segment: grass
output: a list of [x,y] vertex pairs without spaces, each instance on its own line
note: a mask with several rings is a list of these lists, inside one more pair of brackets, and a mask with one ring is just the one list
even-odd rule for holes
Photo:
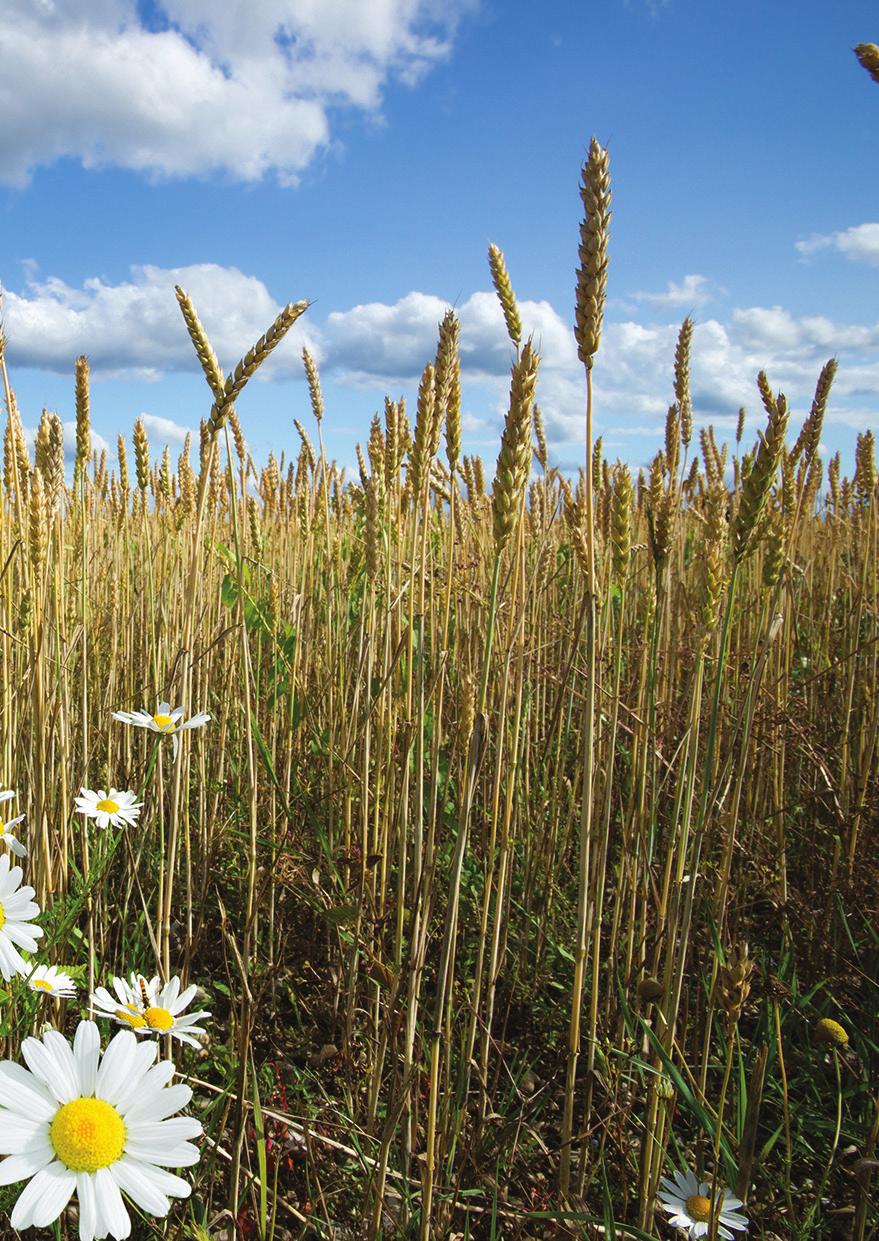
[[[206,1129],[192,1199],[137,1235],[277,1237],[671,1237],[655,1199],[659,1176],[687,1164],[746,1199],[752,1237],[875,1237],[876,1026],[879,647],[877,486],[872,435],[861,436],[852,478],[816,452],[833,369],[823,371],[801,435],[783,397],[758,379],[767,428],[751,448],[719,446],[710,427],[694,442],[689,390],[690,323],[682,325],[664,450],[634,481],[592,441],[591,369],[599,365],[609,214],[607,155],[594,143],[584,175],[577,328],[589,414],[582,475],[571,483],[548,464],[539,408],[539,356],[523,334],[502,252],[489,258],[514,350],[509,411],[491,489],[482,462],[460,455],[460,368],[454,315],[441,325],[436,359],[424,371],[412,430],[403,403],[388,400],[352,481],[324,456],[319,372],[305,357],[318,448],[300,421],[295,449],[258,468],[248,455],[234,401],[307,303],[291,305],[226,379],[186,293],[177,296],[209,385],[197,461],[152,458],[142,422],[114,464],[90,450],[88,365],[77,363],[77,464],[68,486],[57,425],[46,414],[30,456],[4,363],[7,420],[0,532],[2,774],[27,822],[27,876],[44,911],[45,959],[73,968],[84,987],[133,970],[181,975],[205,988],[213,1014],[205,1047],[174,1054]],[[40,1002],[16,979],[0,998],[6,1055],[46,1020],[70,1030],[83,1003]],[[139,827],[98,833],[72,814],[79,787],[135,788],[146,801]],[[165,698],[213,721],[171,743],[111,718]],[[850,1040],[835,1050],[815,1038],[819,1018],[840,1021]]]

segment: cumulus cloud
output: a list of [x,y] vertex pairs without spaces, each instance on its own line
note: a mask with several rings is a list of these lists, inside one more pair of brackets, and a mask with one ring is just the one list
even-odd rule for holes
[[849,259],[875,266],[879,265],[879,222],[869,222],[827,235],[818,235],[796,242],[796,249],[806,258],[822,250],[831,249],[839,252]]
[[0,180],[23,185],[34,168],[71,156],[90,168],[113,165],[168,178],[220,172],[235,180],[254,181],[273,171],[282,183],[292,183],[318,152],[330,145],[333,110],[342,109],[379,113],[385,86],[393,78],[413,86],[431,67],[449,55],[458,22],[478,0],[334,0],[333,4],[310,0],[223,0],[156,0],[148,23],[136,0],[5,0],[0,35]]
[[179,424],[172,419],[147,413],[142,413],[141,417],[149,437],[164,445],[183,445],[188,434],[193,434],[192,428]]
[[[123,373],[157,378],[166,371],[200,371],[172,292],[175,282],[189,289],[222,361],[228,368],[264,330],[281,308],[263,282],[234,269],[207,264],[177,269],[135,267],[130,280],[115,286],[95,278],[76,289],[57,279],[31,280],[22,293],[6,295],[10,360],[15,364],[69,372],[78,353],[89,354],[94,376]],[[796,315],[781,305],[738,307],[726,317],[697,321],[693,335],[691,389],[697,422],[732,427],[740,405],[749,410],[749,435],[763,420],[755,383],[756,372],[765,368],[774,388],[784,390],[796,415],[806,413],[821,366],[832,355],[841,360],[827,421],[859,429],[876,424],[879,394],[879,324],[839,323],[822,315]],[[435,355],[438,326],[449,304],[437,294],[413,291],[393,303],[373,302],[331,312],[323,323],[301,319],[258,374],[264,379],[302,379],[301,346],[305,342],[319,360],[325,380],[350,387],[413,394],[423,367]],[[634,317],[605,321],[595,378],[596,432],[641,439],[648,445],[657,443],[673,393],[673,358],[680,323],[668,313],[651,322]],[[495,294],[479,289],[457,306],[468,430],[493,438],[506,408],[513,352]],[[520,307],[525,333],[533,335],[541,356],[538,396],[550,441],[557,452],[584,439],[585,382],[570,323],[547,301],[521,301]],[[180,444],[187,430],[171,418],[150,414],[148,427],[155,442]]]
[[[4,291],[4,316],[11,363],[67,373],[78,355],[85,352],[96,375],[134,373],[145,379],[157,378],[166,371],[200,371],[173,292],[179,283],[191,296],[220,360],[228,370],[275,319],[281,308],[262,281],[233,267],[201,264],[168,269],[147,265],[132,268],[130,280],[115,285],[98,278],[89,278],[78,288],[52,276],[42,280],[32,274],[23,293]],[[296,368],[302,344],[320,350],[316,335],[301,318],[258,374],[263,377]]]
[[687,274],[680,283],[669,281],[666,290],[660,293],[640,291],[631,295],[632,300],[666,308],[696,308],[713,300],[716,294],[707,277],[699,274]]
[[[325,328],[325,364],[342,372],[351,383],[371,383],[377,378],[398,382],[416,379],[435,354],[438,325],[450,304],[438,296],[413,291],[392,305],[378,302],[355,306],[350,310],[330,313]],[[505,329],[502,311],[494,293],[478,291],[456,308],[461,326],[460,346],[463,366],[473,378],[492,379],[509,374],[513,350]],[[545,363],[554,368],[573,366],[577,360],[572,331],[548,302],[522,301],[520,309],[525,335],[532,335]]]

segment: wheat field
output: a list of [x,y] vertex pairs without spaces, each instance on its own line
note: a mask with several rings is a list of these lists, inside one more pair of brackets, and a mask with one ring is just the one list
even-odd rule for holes
[[[503,252],[492,245],[488,261],[511,341],[510,399],[496,463],[462,454],[459,324],[449,311],[411,409],[389,397],[359,456],[358,476],[348,477],[323,452],[324,403],[314,359],[303,356],[310,397],[284,447],[258,467],[246,451],[247,382],[308,305],[293,302],[233,370],[224,371],[184,290],[176,297],[207,382],[199,443],[157,454],[141,421],[113,460],[91,451],[89,363],[75,362],[76,463],[66,470],[61,420],[45,410],[31,450],[4,359],[5,427],[0,545],[2,785],[15,793],[3,831],[28,848],[20,863],[39,910],[40,944],[0,994],[5,1056],[17,1062],[23,1041],[51,1026],[70,1036],[96,990],[133,974],[197,986],[205,1034],[187,1044],[150,1025],[136,993],[120,1016],[171,1058],[202,1129],[190,1193],[163,1220],[132,1208],[132,1236],[181,1238],[614,1237],[730,1236],[716,1203],[733,1194],[754,1238],[864,1238],[877,1236],[877,824],[879,820],[879,529],[874,435],[862,434],[852,464],[817,451],[837,362],[820,370],[811,409],[794,411],[763,373],[754,380],[763,432],[722,444],[690,401],[691,320],[679,331],[664,447],[645,470],[606,460],[594,431],[592,371],[600,366],[611,207],[608,153],[594,140],[584,168],[575,332],[583,368],[584,448],[579,478],[551,466],[540,411],[540,342],[525,339]],[[684,1197],[691,1223],[671,1224],[660,1179],[691,1168],[700,1187]],[[36,963],[68,972],[76,997],[39,995]],[[97,808],[138,806],[120,827],[83,814],[83,789]],[[55,1236],[76,1236],[82,1200],[54,1223]],[[3,1230],[19,1188],[0,1188]],[[143,710],[146,728],[113,716]]]

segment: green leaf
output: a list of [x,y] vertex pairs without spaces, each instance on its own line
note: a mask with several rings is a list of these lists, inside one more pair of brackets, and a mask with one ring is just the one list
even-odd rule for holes
[[324,916],[332,925],[339,926],[351,924],[356,921],[357,913],[357,906],[353,904],[348,904],[339,906],[324,911]]
[[231,609],[236,605],[239,594],[239,590],[237,576],[232,573],[227,573],[222,580],[221,589],[221,600],[226,607]]

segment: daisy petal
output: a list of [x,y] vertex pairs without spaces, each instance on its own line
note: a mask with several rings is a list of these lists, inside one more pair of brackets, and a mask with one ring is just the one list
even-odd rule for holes
[[123,1156],[109,1170],[118,1187],[142,1209],[155,1216],[166,1216],[170,1208],[170,1201],[155,1183],[146,1165],[128,1159]]
[[10,1221],[14,1229],[22,1230],[31,1226],[45,1227],[60,1215],[70,1198],[75,1187],[75,1175],[56,1161],[42,1168],[29,1182],[20,1195],[11,1214]]
[[122,1199],[119,1188],[108,1168],[101,1168],[94,1175],[96,1201],[109,1232],[119,1241],[129,1236],[131,1231],[131,1221]]
[[81,1094],[87,1096],[94,1095],[100,1051],[100,1037],[97,1025],[94,1021],[82,1021],[76,1030],[73,1048],[79,1076]]
[[98,1223],[93,1175],[80,1171],[76,1176],[77,1196],[79,1208],[79,1235],[80,1241],[93,1241],[98,1231]]
[[126,1088],[128,1073],[130,1069],[132,1055],[137,1045],[134,1035],[129,1031],[121,1031],[115,1035],[106,1048],[97,1073],[95,1092],[95,1096],[113,1104],[118,1095]]
[[[0,1095],[2,1095],[4,1108],[26,1118],[40,1119],[46,1121],[51,1120],[57,1110],[57,1101],[53,1098],[48,1089],[23,1067],[11,1061],[0,1062]],[[0,1116],[6,1116],[1,1111]]]
[[9,1185],[34,1176],[52,1162],[55,1158],[55,1153],[48,1139],[47,1133],[45,1144],[34,1147],[29,1151],[11,1155],[0,1163],[0,1185]]
[[73,1068],[58,1060],[54,1054],[50,1043],[45,1043],[33,1037],[28,1037],[22,1041],[21,1052],[31,1072],[46,1085],[53,1096],[61,1103],[70,1102],[78,1096],[78,1084]]

